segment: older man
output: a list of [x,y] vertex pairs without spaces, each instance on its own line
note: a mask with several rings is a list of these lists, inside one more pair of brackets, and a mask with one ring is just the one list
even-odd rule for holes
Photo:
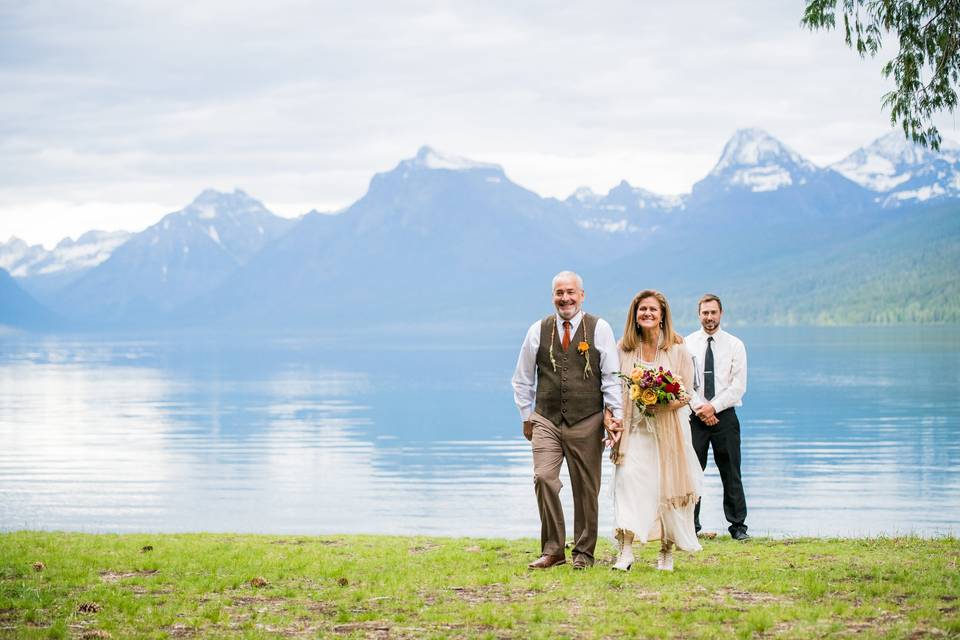
[[[698,303],[698,314],[702,328],[686,337],[687,348],[695,358],[698,378],[703,381],[701,387],[694,395],[692,402],[695,413],[689,417],[693,445],[702,468],[706,467],[709,447],[713,447],[714,459],[719,471],[723,488],[723,506],[729,532],[734,539],[741,541],[750,540],[745,522],[747,510],[741,475],[741,458],[740,425],[735,408],[741,406],[747,383],[747,357],[743,341],[721,329],[722,305],[720,298],[713,294],[705,294]],[[700,501],[695,508],[695,529],[700,532]]]
[[535,488],[541,523],[541,557],[528,565],[532,569],[546,569],[565,562],[565,522],[560,497],[560,470],[562,462],[566,460],[573,492],[574,510],[574,544],[572,555],[574,570],[593,566],[598,526],[598,497],[600,488],[605,412],[607,425],[616,430],[622,415],[618,354],[613,331],[606,321],[581,311],[585,295],[582,279],[575,272],[565,271],[555,275],[552,284],[553,303],[557,312],[531,325],[524,339],[512,381],[525,437],[532,442]]

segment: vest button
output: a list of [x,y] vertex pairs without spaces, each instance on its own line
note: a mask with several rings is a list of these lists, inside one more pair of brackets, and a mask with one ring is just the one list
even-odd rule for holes
[[566,413],[567,411],[566,407],[565,409],[564,407],[561,411],[562,413]]
[[562,379],[563,382],[566,382],[567,380],[566,376],[565,378],[564,376]]
[[563,369],[565,371],[569,368],[566,366],[564,366]]

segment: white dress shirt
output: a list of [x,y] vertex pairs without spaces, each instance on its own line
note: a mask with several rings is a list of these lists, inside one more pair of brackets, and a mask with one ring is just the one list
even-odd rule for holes
[[708,337],[714,337],[712,348],[714,359],[714,397],[710,402],[717,413],[728,408],[742,406],[742,397],[746,391],[747,377],[747,360],[745,346],[740,339],[720,329],[710,336],[702,328],[685,337],[685,343],[688,350],[694,358],[695,376],[694,390],[691,394],[691,404],[695,410],[706,401],[703,395],[704,363]]
[[[601,386],[605,408],[610,409],[616,419],[622,419],[622,405],[621,384],[617,374],[620,369],[617,346],[612,328],[605,320],[598,318],[594,333],[594,347],[600,352]],[[512,380],[516,403],[523,421],[527,421],[534,410],[536,395],[536,358],[540,343],[541,321],[537,320],[528,330],[522,345]],[[582,310],[569,320],[571,324],[570,335],[573,342],[583,316]],[[564,319],[557,315],[557,330],[562,341]]]

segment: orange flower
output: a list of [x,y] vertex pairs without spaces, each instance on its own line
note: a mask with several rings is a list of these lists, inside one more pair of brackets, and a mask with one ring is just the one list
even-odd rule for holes
[[639,367],[634,367],[631,372],[629,378],[635,383],[639,382],[643,376],[644,370]]
[[585,341],[581,341],[578,345],[577,350],[582,354],[586,354],[589,349],[589,344]]

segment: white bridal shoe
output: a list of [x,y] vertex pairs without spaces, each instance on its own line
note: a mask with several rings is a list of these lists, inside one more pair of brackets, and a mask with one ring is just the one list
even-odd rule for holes
[[632,549],[633,537],[633,533],[623,532],[620,535],[620,541],[621,545],[619,554],[616,563],[612,566],[612,570],[629,571],[634,561],[634,557]]
[[673,571],[674,565],[673,567],[672,543],[668,543],[662,546],[658,556],[657,565],[657,570],[668,571]]
[[632,545],[625,544],[622,548],[616,562],[612,567],[612,569],[622,571],[629,571],[634,561],[634,557],[632,549]]

